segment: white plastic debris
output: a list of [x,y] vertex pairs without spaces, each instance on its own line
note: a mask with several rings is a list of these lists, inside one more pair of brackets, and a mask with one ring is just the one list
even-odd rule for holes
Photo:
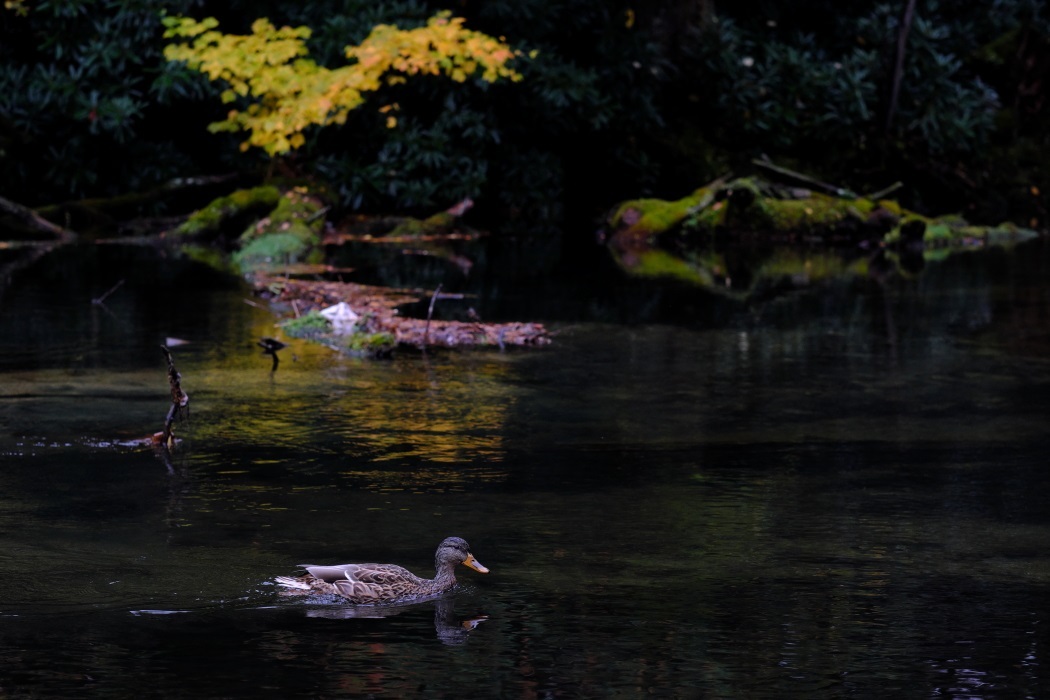
[[359,318],[358,314],[354,312],[350,306],[344,302],[339,303],[321,310],[319,313],[327,319],[332,325],[334,331],[338,334],[348,334],[353,332],[355,324]]

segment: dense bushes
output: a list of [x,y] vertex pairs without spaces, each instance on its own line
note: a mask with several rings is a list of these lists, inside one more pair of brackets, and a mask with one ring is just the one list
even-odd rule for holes
[[790,6],[745,0],[726,7],[730,14],[694,33],[684,45],[681,64],[693,67],[684,81],[685,91],[702,96],[696,109],[681,111],[696,121],[702,134],[731,152],[789,158],[830,175],[870,181],[850,184],[874,186],[911,172],[913,188],[950,189],[957,200],[961,189],[979,180],[994,143],[1003,146],[1003,137],[1040,139],[1048,118],[1038,99],[1022,105],[1014,98],[1042,82],[1032,71],[1039,64],[1045,81],[1050,54],[1048,18],[1043,3],[1032,0],[997,0],[961,5],[918,0],[908,30],[896,102],[891,98],[904,2],[847,4],[811,0]]
[[710,117],[737,141],[755,143],[765,148],[787,149],[822,144],[830,148],[852,148],[883,133],[933,156],[955,151],[972,151],[983,144],[992,128],[998,103],[996,94],[973,69],[975,50],[997,36],[988,25],[979,26],[938,16],[935,7],[916,15],[909,28],[899,97],[890,125],[886,125],[887,99],[893,77],[893,53],[900,29],[900,7],[880,3],[865,15],[850,15],[838,8],[827,36],[781,30],[775,22],[760,28],[745,28],[731,18],[718,22],[696,42],[695,53],[704,90],[713,96],[715,109]]
[[152,0],[134,2],[62,0],[29,4],[25,15],[3,10],[0,38],[0,143],[2,163],[0,186],[9,196],[33,204],[91,195],[111,195],[148,186],[192,169],[187,146],[201,135],[175,131],[194,126],[193,120],[173,119],[169,110],[203,96],[206,82],[181,67],[161,60],[161,8],[189,11],[195,3]]
[[[366,209],[434,209],[474,195],[480,207],[557,217],[564,201],[602,203],[647,193],[681,193],[732,164],[735,157],[766,154],[821,173],[885,183],[884,174],[907,168],[946,173],[977,168],[978,162],[1027,142],[1027,161],[1046,159],[1046,110],[1029,93],[1047,77],[1047,25],[1042,4],[1033,0],[991,0],[943,9],[935,0],[918,0],[910,28],[897,103],[886,127],[894,54],[904,2],[835,3],[817,0],[788,5],[770,0],[749,0],[717,5],[718,16],[700,11],[712,5],[673,0],[637,7],[623,1],[469,0],[450,7],[470,28],[497,36],[536,58],[516,62],[524,82],[492,85],[435,78],[384,87],[368,105],[351,113],[344,126],[308,130],[303,148],[280,161],[281,172],[324,177],[343,206]],[[206,124],[226,117],[215,86],[164,58],[160,12],[217,16],[226,32],[245,32],[257,17],[269,17],[276,25],[311,26],[310,53],[321,65],[342,66],[344,46],[358,43],[381,21],[410,30],[448,6],[422,0],[317,0],[298,3],[233,1],[216,10],[191,0],[66,0],[31,4],[25,17],[6,12],[0,32],[0,189],[29,204],[143,188],[171,177],[266,165],[266,158],[237,151],[238,136],[208,134]],[[398,104],[396,129],[376,108]],[[966,177],[942,185],[965,188]]]

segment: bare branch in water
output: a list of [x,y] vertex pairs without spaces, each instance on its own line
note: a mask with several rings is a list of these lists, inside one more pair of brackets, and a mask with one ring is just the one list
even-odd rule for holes
[[106,299],[115,292],[118,288],[124,284],[125,280],[121,279],[112,287],[109,290],[99,297],[92,299],[92,305],[103,305]]
[[174,450],[175,442],[173,424],[180,411],[188,405],[189,397],[181,388],[181,375],[175,367],[170,351],[166,345],[160,345],[168,364],[168,374],[171,397],[171,403],[165,420],[164,429],[160,436],[161,443],[170,451]]

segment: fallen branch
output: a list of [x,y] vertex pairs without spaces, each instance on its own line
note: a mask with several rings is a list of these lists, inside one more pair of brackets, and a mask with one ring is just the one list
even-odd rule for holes
[[170,451],[174,451],[175,443],[173,424],[180,411],[188,405],[189,398],[181,388],[181,375],[176,369],[170,352],[167,346],[160,345],[168,364],[168,374],[171,397],[171,404],[166,417],[163,431],[154,437]]
[[76,238],[76,234],[69,230],[55,224],[42,217],[34,211],[22,205],[0,196],[0,212],[6,213],[32,229],[53,235],[63,242],[67,242]]
[[858,196],[848,189],[820,181],[806,175],[762,159],[752,159],[753,164],[786,179],[792,180],[804,186],[833,196],[850,199],[854,199]]
[[865,196],[864,198],[874,201],[884,199],[889,195],[903,187],[903,182],[897,181],[883,189]]

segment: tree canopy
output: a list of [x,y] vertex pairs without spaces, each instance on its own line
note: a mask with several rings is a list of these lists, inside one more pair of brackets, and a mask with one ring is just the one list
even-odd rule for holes
[[[251,35],[241,36],[217,32],[218,21],[211,17],[200,21],[185,17],[165,17],[165,38],[189,39],[191,43],[170,43],[164,49],[166,59],[185,62],[189,67],[227,85],[220,98],[227,104],[246,97],[252,101],[245,109],[232,109],[225,120],[210,124],[211,131],[247,131],[251,136],[241,144],[242,151],[251,146],[262,148],[271,156],[284,154],[305,144],[304,130],[312,125],[345,124],[347,113],[363,104],[367,93],[373,93],[383,86],[404,83],[407,76],[444,74],[460,84],[476,74],[489,83],[503,78],[518,81],[523,77],[508,64],[520,54],[498,39],[464,28],[464,19],[443,11],[428,20],[425,26],[405,31],[384,23],[375,27],[361,45],[345,47],[345,54],[352,64],[330,70],[309,58],[306,43],[312,33],[309,27],[277,28],[266,18],[254,21]],[[387,126],[396,126],[396,118],[388,115]],[[385,105],[383,111],[389,112],[395,105]]]

